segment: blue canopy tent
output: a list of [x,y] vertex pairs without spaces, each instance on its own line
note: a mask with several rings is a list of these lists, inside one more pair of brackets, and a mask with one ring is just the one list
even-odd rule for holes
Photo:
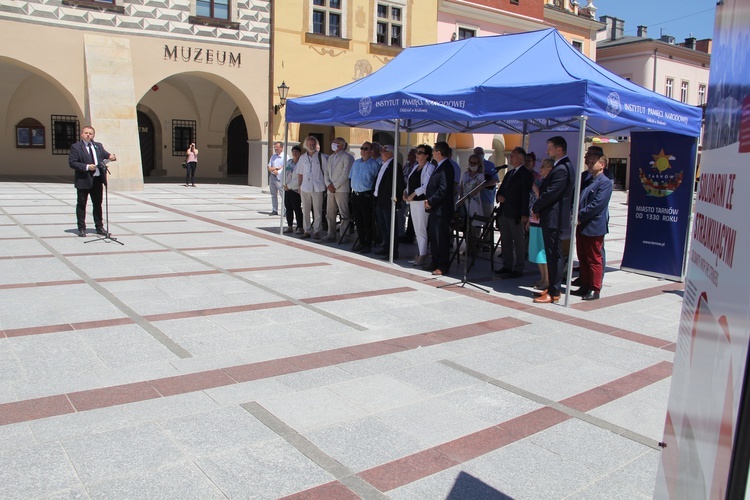
[[[385,66],[370,76],[329,91],[287,101],[286,120],[290,122],[395,130],[397,141],[401,129],[408,132],[529,133],[579,130],[579,151],[583,150],[585,134],[606,135],[630,129],[667,131],[698,138],[700,132],[702,113],[699,108],[684,104],[643,88],[602,68],[572,47],[554,28],[538,31],[500,36],[470,38],[464,40],[406,49]],[[583,169],[583,157],[579,154],[579,168]],[[575,203],[577,207],[579,190],[577,185]]]

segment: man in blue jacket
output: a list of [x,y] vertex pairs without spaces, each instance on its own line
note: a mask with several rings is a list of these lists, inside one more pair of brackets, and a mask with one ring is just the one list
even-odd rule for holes
[[599,300],[603,274],[603,267],[602,250],[604,237],[608,232],[608,221],[609,217],[608,208],[613,189],[613,182],[603,173],[608,160],[603,154],[588,170],[592,176],[592,180],[582,192],[579,205],[578,222],[576,229],[576,248],[580,265],[581,287],[570,294],[580,296],[584,300]]

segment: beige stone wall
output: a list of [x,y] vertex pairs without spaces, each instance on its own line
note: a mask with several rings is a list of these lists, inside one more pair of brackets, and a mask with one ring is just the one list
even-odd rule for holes
[[[181,157],[172,156],[172,119],[196,120],[200,153],[198,176],[220,178],[226,176],[227,148],[227,128],[232,118],[241,112],[248,130],[248,148],[252,153],[249,159],[248,180],[251,185],[262,185],[266,158],[261,154],[268,95],[268,49],[256,46],[241,47],[201,39],[188,41],[155,36],[110,36],[88,31],[18,22],[0,21],[0,111],[5,120],[0,120],[0,145],[5,153],[0,174],[61,175],[73,179],[65,155],[52,155],[51,114],[77,115],[81,127],[90,122],[97,130],[97,138],[109,151],[117,154],[119,161],[111,165],[113,189],[141,189],[142,174],[136,116],[136,109],[147,112],[158,128],[155,164],[162,175],[182,176]],[[20,149],[15,148],[15,124],[27,117],[33,117],[46,127],[46,147],[42,150]],[[191,58],[167,57],[165,47],[174,55],[175,48],[190,50]]]

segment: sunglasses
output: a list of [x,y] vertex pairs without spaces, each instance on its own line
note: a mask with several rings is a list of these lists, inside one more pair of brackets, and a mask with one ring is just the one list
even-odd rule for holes
[[371,149],[368,147],[360,147],[360,150],[364,151],[368,151]]

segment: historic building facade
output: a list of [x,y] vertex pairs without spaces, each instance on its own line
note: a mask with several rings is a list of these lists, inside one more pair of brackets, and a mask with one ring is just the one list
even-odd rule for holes
[[[347,84],[369,75],[386,64],[401,52],[404,48],[435,43],[437,8],[435,1],[391,0],[287,0],[275,3],[273,17],[272,67],[271,72],[273,102],[279,104],[278,86],[284,82],[289,88],[289,98],[313,94]],[[289,143],[298,143],[308,135],[317,136],[326,154],[333,137],[342,136],[354,147],[368,140],[393,141],[393,132],[343,127],[326,127],[291,123]],[[269,140],[284,140],[285,113],[283,107],[273,116]],[[411,143],[428,138],[427,133],[409,137]]]
[[[637,27],[637,36],[625,36],[624,21],[603,15],[601,19],[607,26],[601,31],[598,44],[598,63],[610,71],[645,88],[690,105],[705,107],[707,98],[710,64],[711,39],[699,40],[689,37],[682,43],[676,43],[673,36],[665,36],[655,39],[649,37],[646,25]],[[610,167],[615,174],[616,186],[627,188],[630,147],[628,133],[616,137],[599,139],[605,141],[613,139],[619,142],[605,142],[601,144],[610,160]]]
[[14,175],[71,175],[67,163],[68,149],[86,123],[95,126],[98,138],[119,160],[111,165],[113,190],[141,190],[145,176],[183,176],[181,165],[187,145],[194,140],[200,152],[197,176],[222,178],[231,175],[248,175],[249,184],[262,185],[262,169],[247,166],[265,164],[264,123],[267,118],[269,50],[269,1],[261,0],[161,0],[0,0],[0,108],[5,119],[0,125],[0,145],[4,151],[0,173]]

